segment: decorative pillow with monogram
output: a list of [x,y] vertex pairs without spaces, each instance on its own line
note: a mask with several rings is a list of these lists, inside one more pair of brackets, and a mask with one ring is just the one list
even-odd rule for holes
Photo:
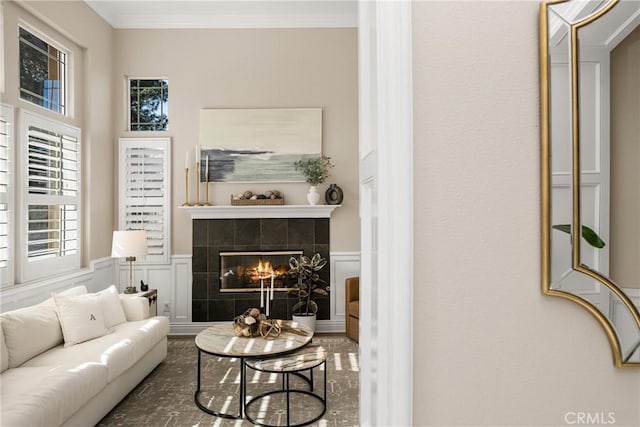
[[62,330],[64,339],[64,346],[66,347],[108,334],[111,331],[106,327],[101,296],[96,294],[89,294],[71,297],[55,294],[53,297],[57,308],[57,312]]

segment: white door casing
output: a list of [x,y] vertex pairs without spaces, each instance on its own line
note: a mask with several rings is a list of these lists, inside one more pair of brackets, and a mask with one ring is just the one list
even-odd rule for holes
[[[413,300],[413,184],[411,3],[407,1],[391,2],[359,1],[359,161],[361,237],[360,326],[360,426],[412,426]],[[392,325],[404,325],[400,330]]]

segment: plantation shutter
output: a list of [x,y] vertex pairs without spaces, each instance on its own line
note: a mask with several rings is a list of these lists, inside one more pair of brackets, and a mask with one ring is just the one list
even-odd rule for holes
[[22,229],[26,238],[22,266],[22,281],[32,280],[80,268],[81,217],[80,130],[59,121],[40,116],[23,110],[20,123],[21,147],[20,158],[24,165],[22,174],[25,185],[24,210],[26,218],[22,218]]
[[13,151],[13,108],[9,106],[0,104],[0,286],[12,285],[13,281],[13,214],[14,210],[13,203],[13,184],[14,180]]
[[152,263],[170,263],[170,187],[169,176],[170,154],[170,138],[121,138],[120,143],[120,176],[119,230],[143,230],[147,231],[148,247],[148,255],[140,261]]

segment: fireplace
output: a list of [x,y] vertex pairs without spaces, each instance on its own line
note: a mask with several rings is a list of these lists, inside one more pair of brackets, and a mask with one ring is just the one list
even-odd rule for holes
[[[225,263],[229,262],[220,254],[232,254],[240,256],[239,253],[263,254],[261,260],[260,255],[248,255],[248,267],[255,267],[258,261],[267,261],[276,266],[284,265],[288,267],[289,256],[312,255],[318,252],[324,258],[329,259],[329,218],[236,218],[234,219],[194,219],[192,231],[193,241],[192,274],[192,318],[194,322],[229,321],[249,308],[260,306],[260,283],[255,281],[243,287],[237,287],[238,280],[224,282],[224,274],[234,269],[237,261],[231,259],[229,268]],[[278,319],[291,319],[292,309],[297,301],[296,297],[285,290],[292,285],[289,281],[277,282],[274,278],[274,301],[271,316]],[[330,319],[330,297],[318,296],[318,320]],[[328,264],[320,273],[320,277],[328,284],[330,280],[330,269]],[[283,253],[282,258],[271,258],[276,253]],[[234,275],[240,274],[234,271]]]
[[304,253],[301,251],[240,251],[220,252],[220,292],[259,292],[262,284],[270,285],[273,280],[273,291],[287,291],[295,286],[296,278],[289,275],[289,258],[294,257],[298,258]]

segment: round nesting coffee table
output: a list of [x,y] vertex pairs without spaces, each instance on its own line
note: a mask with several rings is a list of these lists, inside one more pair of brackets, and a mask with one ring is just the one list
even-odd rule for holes
[[[245,363],[247,367],[257,371],[282,375],[282,388],[262,393],[250,399],[245,406],[245,418],[252,423],[264,427],[285,427],[280,424],[268,424],[256,421],[251,415],[249,409],[252,405],[256,404],[266,397],[276,394],[284,394],[286,399],[286,427],[302,427],[320,420],[326,411],[327,391],[327,372],[326,365],[327,351],[321,346],[312,344],[294,352],[265,359],[248,359]],[[304,421],[299,421],[295,424],[291,424],[291,407],[290,398],[292,394],[306,395],[317,400],[321,405],[321,409],[318,414],[310,416]],[[314,389],[313,369],[323,366],[323,395],[318,394]],[[296,375],[305,381],[310,387],[309,391],[290,387],[289,375]],[[302,371],[309,371],[309,378],[302,375]]]
[[[305,346],[311,342],[313,335],[313,331],[305,326],[287,321],[282,321],[284,326],[293,326],[297,329],[306,332],[306,336],[299,335],[288,331],[283,331],[277,338],[267,339],[260,337],[238,337],[234,334],[232,324],[228,323],[214,325],[197,334],[195,344],[198,351],[198,363],[197,386],[194,396],[195,403],[201,410],[214,416],[231,419],[244,419],[244,406],[246,398],[245,381],[245,358],[261,358],[288,353]],[[239,359],[240,367],[239,406],[238,415],[212,410],[200,401],[201,383],[201,356],[203,352],[209,355]]]

